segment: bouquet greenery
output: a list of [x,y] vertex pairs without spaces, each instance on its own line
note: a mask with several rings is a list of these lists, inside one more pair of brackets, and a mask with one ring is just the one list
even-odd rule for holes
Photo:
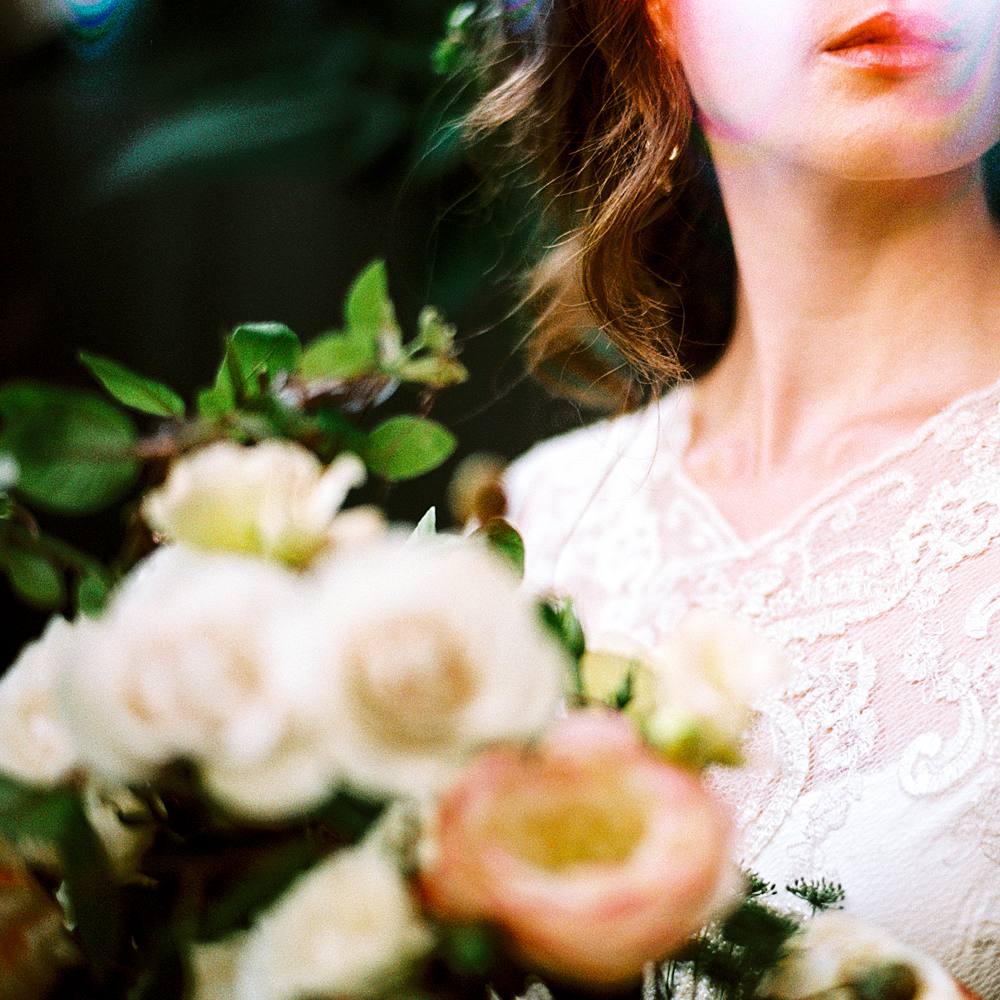
[[[524,593],[522,541],[506,520],[495,468],[481,465],[455,487],[470,526],[463,532],[438,533],[433,509],[414,526],[389,525],[377,505],[344,503],[369,478],[387,484],[422,475],[452,455],[455,438],[429,416],[437,392],[464,379],[453,328],[428,308],[408,342],[397,324],[381,262],[359,276],[347,299],[343,326],[304,345],[282,324],[242,324],[227,338],[222,366],[192,412],[171,388],[87,353],[80,359],[111,398],[25,382],[0,387],[0,565],[22,599],[57,614],[0,681],[0,998],[409,998],[619,994],[801,997],[839,990],[858,997],[958,996],[956,986],[932,963],[834,913],[813,920],[778,904],[772,887],[735,869],[731,818],[704,778],[707,766],[739,764],[739,744],[754,698],[780,675],[782,658],[737,623],[710,613],[691,616],[661,649],[589,648],[570,602]],[[82,514],[117,505],[123,510],[121,553],[106,565],[39,528],[45,513]],[[839,905],[840,889],[819,881],[788,888],[815,913]],[[415,388],[415,407],[383,416],[402,386]],[[143,434],[126,411],[143,414]]]

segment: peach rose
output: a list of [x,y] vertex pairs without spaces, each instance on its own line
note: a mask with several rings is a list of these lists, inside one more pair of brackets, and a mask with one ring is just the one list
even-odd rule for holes
[[557,722],[536,751],[503,746],[483,754],[472,763],[439,806],[421,884],[427,907],[441,918],[467,922],[486,918],[507,932],[514,946],[530,963],[549,973],[598,986],[623,984],[640,976],[644,963],[667,956],[723,909],[735,894],[738,881],[731,859],[732,824],[728,813],[693,774],[667,763],[643,745],[630,721],[606,710],[572,713]]

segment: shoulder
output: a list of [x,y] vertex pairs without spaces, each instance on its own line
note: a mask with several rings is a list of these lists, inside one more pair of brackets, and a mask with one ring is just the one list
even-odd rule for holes
[[555,555],[582,516],[614,502],[623,492],[633,492],[647,480],[655,461],[669,455],[670,430],[676,430],[674,417],[677,389],[657,401],[631,413],[599,420],[537,443],[508,466],[503,479],[509,507],[509,518],[525,538],[530,559],[537,566]]

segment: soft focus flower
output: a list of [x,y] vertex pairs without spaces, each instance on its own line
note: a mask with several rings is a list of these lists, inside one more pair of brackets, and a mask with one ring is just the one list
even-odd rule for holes
[[330,530],[349,490],[364,483],[366,469],[358,457],[344,453],[324,470],[318,459],[302,446],[286,441],[266,441],[248,448],[231,442],[217,442],[182,458],[174,464],[164,485],[146,495],[142,513],[155,532],[169,540],[185,543],[197,548],[260,555],[297,566],[304,565],[328,546]]
[[476,759],[441,804],[432,834],[436,842],[421,881],[428,907],[441,917],[460,921],[489,920],[504,929],[525,958],[548,972],[597,986],[621,984],[639,977],[645,962],[667,956],[729,903],[738,885],[731,859],[731,823],[727,812],[692,773],[667,763],[641,744],[633,725],[622,716],[601,710],[572,713],[555,724],[536,753],[513,747],[494,748]]
[[506,463],[498,456],[482,453],[476,453],[466,457],[457,467],[448,485],[447,496],[449,508],[456,522],[463,525],[472,522],[483,524],[494,518],[503,517],[507,512],[507,504],[502,485],[502,476]]
[[65,665],[60,692],[64,715],[83,762],[108,783],[123,784],[150,779],[163,764],[184,757],[197,763],[208,789],[233,809],[263,818],[294,812],[324,796],[333,778],[315,749],[316,733],[305,725],[302,706],[310,694],[295,686],[302,675],[278,671],[273,647],[274,625],[297,602],[302,582],[291,572],[260,560],[200,553],[177,546],[157,552],[129,578],[103,618],[88,629],[73,659]]
[[72,742],[59,713],[56,697],[56,682],[63,663],[73,655],[79,629],[87,624],[73,625],[55,616],[49,623],[42,637],[26,646],[14,664],[0,680],[0,771],[26,784],[50,787],[64,780],[76,764],[76,756]]
[[966,994],[939,964],[928,956],[900,942],[887,933],[840,912],[829,911],[814,917],[792,941],[789,955],[761,986],[760,995],[781,1000],[804,1000],[808,997],[825,996],[850,998],[865,996],[908,996],[916,1000],[960,1000]]
[[247,934],[243,932],[238,932],[220,941],[196,944],[191,948],[190,959],[193,981],[193,1000],[234,1000],[238,967]]
[[[614,708],[624,708],[631,716],[641,721],[650,717],[655,709],[656,679],[649,652],[625,636],[608,634],[591,639],[579,665],[580,678],[584,694],[588,701],[601,703]],[[627,696],[626,705],[622,705],[623,696]]]
[[429,951],[434,940],[420,917],[406,882],[386,852],[369,842],[359,847],[337,853],[300,878],[252,929],[239,959],[235,1000],[295,1000],[308,996],[352,997],[356,1000],[379,997],[385,990],[404,979],[414,963]]
[[701,610],[688,613],[676,631],[649,656],[648,667],[655,675],[654,709],[644,723],[649,740],[674,760],[696,766],[712,763],[739,763],[741,742],[752,720],[753,704],[785,677],[788,665],[780,651],[760,638],[748,625],[726,614]]
[[319,682],[315,705],[348,780],[363,791],[418,796],[436,791],[454,775],[475,748],[497,740],[530,738],[544,728],[558,709],[567,671],[562,653],[542,629],[537,614],[506,565],[477,540],[428,540],[413,544],[396,537],[366,548],[362,554],[334,559],[316,576],[314,594],[285,625],[285,639],[278,644],[285,674],[298,671]]

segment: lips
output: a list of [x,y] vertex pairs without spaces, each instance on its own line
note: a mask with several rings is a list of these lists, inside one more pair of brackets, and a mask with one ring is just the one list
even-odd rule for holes
[[950,42],[944,25],[936,19],[925,15],[912,15],[904,16],[890,12],[881,12],[834,37],[823,46],[824,54],[849,67],[888,76],[912,75],[930,69],[955,47]]

